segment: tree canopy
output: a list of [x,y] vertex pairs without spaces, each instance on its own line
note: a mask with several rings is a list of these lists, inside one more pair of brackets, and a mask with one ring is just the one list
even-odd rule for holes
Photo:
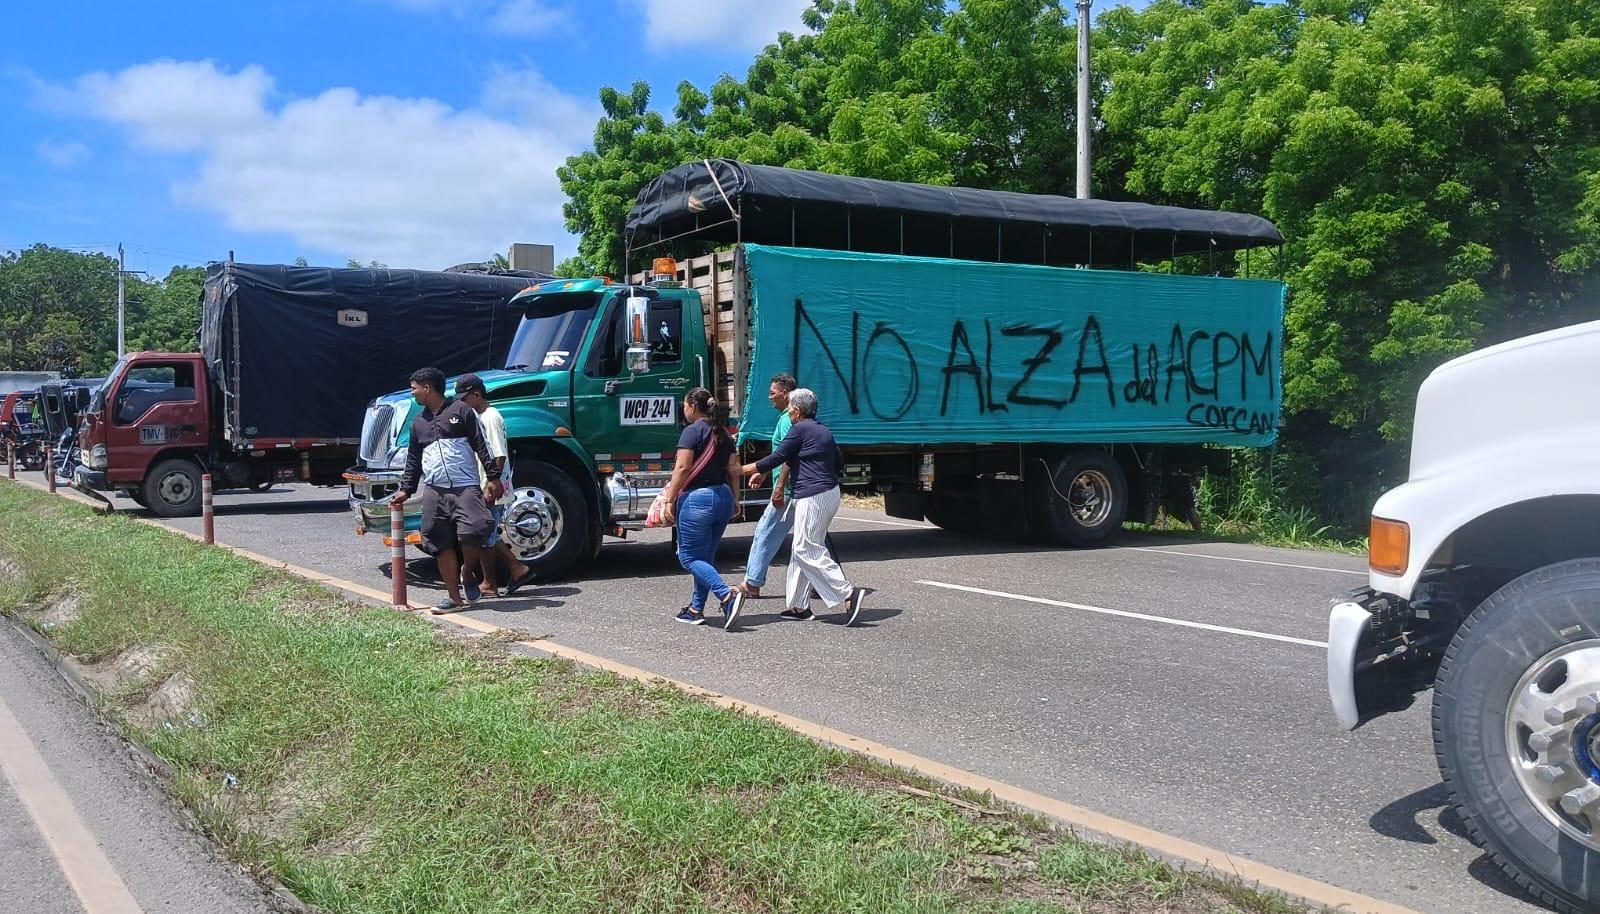
[[[1372,490],[1400,469],[1417,385],[1433,366],[1480,345],[1600,316],[1600,0],[1157,0],[1141,11],[1119,6],[1099,15],[1094,34],[1095,196],[1259,213],[1276,222],[1290,241],[1283,264],[1256,264],[1256,273],[1281,270],[1291,289],[1285,340],[1285,447],[1318,508],[1331,513],[1364,513]],[[649,85],[603,89],[593,146],[560,169],[568,228],[581,235],[579,258],[593,273],[619,272],[622,221],[638,189],[663,171],[694,158],[717,157],[891,179],[1047,193],[1073,193],[1076,31],[1070,2],[1037,0],[814,0],[803,35],[784,34],[756,55],[742,80],[727,74],[706,90],[681,82],[669,112],[653,106]]]
[[[73,252],[40,244],[18,252],[0,253],[0,370],[50,370],[83,376],[97,375],[109,368],[116,358],[116,260],[103,254]],[[178,266],[160,281],[145,281],[133,275],[125,278],[125,341],[128,350],[194,351],[197,347],[200,296],[205,274],[204,268]]]

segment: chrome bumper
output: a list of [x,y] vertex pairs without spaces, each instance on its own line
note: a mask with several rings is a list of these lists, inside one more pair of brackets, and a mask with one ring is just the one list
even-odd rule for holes
[[604,478],[603,485],[609,504],[609,517],[611,526],[629,529],[642,529],[651,504],[657,495],[665,489],[670,480],[670,473],[616,473]]
[[1327,655],[1327,680],[1329,696],[1339,723],[1346,729],[1354,729],[1360,720],[1355,688],[1357,647],[1370,622],[1371,614],[1360,603],[1346,600],[1335,603],[1330,610]]
[[[609,504],[609,532],[617,530],[642,530],[650,507],[656,496],[664,490],[670,481],[671,473],[617,473],[604,478],[603,485]],[[746,520],[756,520],[770,500],[771,488],[751,489],[745,488],[740,491],[740,503],[744,510]]]
[[[399,470],[369,470],[357,468],[346,472],[343,476],[349,486],[348,502],[356,518],[356,531],[358,535],[373,533],[386,535],[390,532],[391,512],[389,500],[398,489],[402,474]],[[410,533],[421,529],[421,500],[414,499],[408,502],[403,511],[405,529]]]

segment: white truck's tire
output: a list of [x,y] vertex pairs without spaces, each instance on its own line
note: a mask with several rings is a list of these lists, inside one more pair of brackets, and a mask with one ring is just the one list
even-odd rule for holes
[[1504,871],[1547,904],[1561,911],[1584,912],[1600,909],[1600,559],[1579,559],[1537,569],[1506,584],[1471,612],[1456,633],[1439,668],[1433,699],[1433,731],[1439,769],[1470,833]]

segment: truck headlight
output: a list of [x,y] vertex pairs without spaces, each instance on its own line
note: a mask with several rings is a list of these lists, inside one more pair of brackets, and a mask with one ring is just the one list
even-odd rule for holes
[[1409,526],[1405,523],[1374,516],[1371,520],[1369,543],[1369,565],[1374,572],[1396,577],[1404,575],[1408,567],[1409,553]]
[[106,444],[95,444],[90,449],[84,461],[85,465],[93,469],[104,470],[108,464],[108,454]]

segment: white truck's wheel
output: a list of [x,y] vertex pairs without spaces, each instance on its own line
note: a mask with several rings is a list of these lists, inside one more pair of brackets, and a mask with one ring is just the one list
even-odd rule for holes
[[1600,559],[1580,559],[1538,569],[1511,581],[1478,606],[1460,626],[1440,665],[1433,702],[1435,748],[1440,770],[1470,832],[1507,873],[1547,903],[1565,912],[1593,911],[1600,902]]

